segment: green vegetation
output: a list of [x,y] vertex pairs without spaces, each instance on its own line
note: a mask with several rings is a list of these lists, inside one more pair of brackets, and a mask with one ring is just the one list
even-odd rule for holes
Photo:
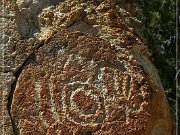
[[136,8],[135,15],[138,19],[142,21],[142,26],[144,31],[143,34],[146,44],[151,52],[154,64],[158,70],[166,95],[171,107],[171,110],[175,116],[176,108],[175,104],[176,102],[176,85],[175,81],[176,71],[176,47],[175,43],[176,37],[175,38],[176,34],[175,28],[176,30],[176,25],[175,0],[153,0],[149,1],[145,0],[136,0],[135,2]]

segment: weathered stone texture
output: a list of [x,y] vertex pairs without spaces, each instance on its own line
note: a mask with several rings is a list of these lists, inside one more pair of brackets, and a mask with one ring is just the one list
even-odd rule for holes
[[[54,134],[76,134],[85,134],[89,132],[100,135],[107,134],[118,135],[138,134],[150,134],[151,129],[156,130],[162,134],[167,134],[169,131],[162,126],[170,126],[170,123],[160,120],[160,116],[166,116],[170,117],[166,114],[162,114],[162,110],[157,108],[166,109],[163,102],[164,96],[163,91],[159,91],[157,87],[144,72],[141,66],[134,59],[130,59],[128,55],[128,51],[117,50],[113,47],[105,40],[78,32],[71,33],[64,30],[58,30],[46,41],[43,46],[38,49],[35,54],[36,58],[29,64],[25,67],[19,78],[14,94],[11,111],[12,117],[16,121],[16,125],[19,129],[20,134],[36,133],[36,129],[41,134]],[[38,130],[36,126],[30,128],[27,132],[26,125],[27,123],[27,126],[32,122],[42,126]],[[160,121],[161,121],[157,128],[153,129],[153,126]],[[159,97],[162,101],[157,101]]]
[[149,60],[150,56],[147,49],[143,44],[140,34],[140,23],[136,18],[132,17],[133,11],[131,0],[126,1],[106,0],[43,0],[20,0],[12,1],[6,0],[5,6],[6,11],[4,16],[0,16],[2,21],[1,26],[5,35],[4,45],[1,45],[2,59],[0,68],[1,76],[0,84],[1,88],[0,110],[3,114],[0,117],[2,122],[0,130],[6,135],[16,134],[19,135],[120,135],[172,135],[173,127],[173,123],[167,101],[159,78],[156,70]]
[[1,73],[0,76],[0,134],[3,135],[9,135],[13,134],[13,130],[11,121],[11,117],[9,115],[8,108],[7,110],[8,98],[8,93],[11,88],[10,88],[12,83],[13,83],[14,78],[12,74],[13,73]]

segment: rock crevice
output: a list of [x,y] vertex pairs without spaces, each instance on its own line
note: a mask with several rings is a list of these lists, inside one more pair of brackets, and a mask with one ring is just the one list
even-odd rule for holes
[[[5,19],[6,25],[3,30],[7,36],[4,55],[4,66],[0,70],[5,71],[1,77],[6,79],[0,81],[3,91],[0,96],[3,96],[3,101],[8,104],[6,107],[0,104],[5,113],[0,117],[2,121],[6,115],[6,121],[2,124],[0,129],[6,134],[25,135],[29,134],[34,135],[117,135],[153,135],[157,134],[172,135],[173,122],[171,118],[168,104],[158,75],[156,70],[149,60],[150,55],[141,38],[140,22],[132,16],[133,12],[133,1],[99,0],[43,0],[20,0],[12,1],[6,0],[6,16],[14,16],[10,19]],[[8,127],[5,132],[5,127]]]
[[24,66],[34,57],[34,53],[31,53],[22,64],[17,70],[16,68],[16,70],[13,74],[15,78],[11,84],[10,88],[11,88],[9,92],[8,98],[7,107],[8,112],[11,119],[13,130],[14,135],[19,135],[19,129],[18,129],[16,124],[15,123],[14,119],[12,118],[11,111],[11,106],[13,98],[14,92],[14,91],[16,87],[17,82],[22,71]]

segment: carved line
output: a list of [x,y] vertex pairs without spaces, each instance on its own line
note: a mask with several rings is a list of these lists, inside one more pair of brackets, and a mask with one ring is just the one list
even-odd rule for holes
[[[88,91],[87,94],[93,96],[94,99],[95,97],[96,101],[99,101],[98,104],[97,110],[96,110],[94,114],[90,114],[86,115],[87,114],[82,114],[81,111],[76,108],[73,108],[77,105],[72,105],[73,102],[71,102],[70,101],[71,101],[72,100],[72,96],[77,92],[83,90],[83,92],[86,91],[82,88],[83,89],[78,88],[80,89],[76,89],[71,92],[70,97],[65,97],[68,95],[64,95],[64,97],[68,98],[68,100],[71,100],[68,102],[70,102],[70,103],[70,105],[69,105],[65,102],[63,102],[63,105],[66,110],[67,119],[68,119],[73,122],[77,124],[85,125],[89,125],[90,124],[95,126],[96,125],[102,123],[103,120],[102,120],[99,120],[99,123],[96,119],[95,121],[90,120],[90,122],[84,121],[80,121],[78,122],[75,120],[69,115],[68,116],[67,108],[71,108],[72,110],[73,111],[74,111],[79,114],[79,118],[83,118],[88,119],[94,116],[98,117],[99,115],[101,116],[102,117],[102,119],[103,119],[104,116],[102,116],[101,115],[103,114],[99,113],[101,114],[98,115],[97,113],[101,112],[103,112],[103,110],[99,110],[104,108],[102,108],[103,104],[103,101],[100,101],[100,99],[98,98],[99,94],[98,96],[94,95],[93,95],[91,90]],[[66,89],[66,91],[71,91],[67,89]],[[66,94],[66,92],[63,93]],[[66,100],[64,99],[63,99],[64,101]],[[81,85],[83,84],[78,84]],[[88,83],[87,85],[89,85]]]

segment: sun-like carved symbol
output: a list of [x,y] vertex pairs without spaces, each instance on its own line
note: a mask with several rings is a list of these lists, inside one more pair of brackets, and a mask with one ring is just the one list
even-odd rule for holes
[[[12,114],[14,118],[21,119],[26,119],[31,122],[31,117],[36,118],[41,122],[40,124],[46,129],[54,129],[51,125],[55,125],[59,132],[64,132],[69,129],[71,133],[81,129],[88,130],[92,128],[96,130],[100,129],[106,131],[105,127],[110,128],[112,123],[120,128],[130,127],[133,126],[134,121],[138,124],[137,128],[145,127],[146,122],[141,122],[146,120],[149,115],[148,112],[148,92],[149,86],[142,73],[136,72],[131,66],[127,67],[122,64],[120,60],[115,57],[111,50],[108,50],[108,46],[101,46],[101,50],[95,47],[87,48],[91,45],[84,47],[86,50],[80,50],[78,54],[74,53],[79,50],[72,45],[68,51],[64,50],[57,58],[48,58],[43,60],[41,56],[46,53],[38,54],[40,61],[46,61],[42,64],[36,65],[28,65],[23,71],[18,81],[15,91],[15,98],[12,104]],[[48,51],[45,47],[44,50],[39,50],[43,52]],[[84,49],[82,44],[79,49]],[[93,52],[93,48],[96,48],[96,52]],[[91,56],[91,52],[97,56]],[[97,59],[98,55],[102,60]],[[63,127],[65,123],[65,129]]]
[[91,84],[87,84],[73,83],[74,84],[69,84],[64,87],[64,91],[63,106],[65,109],[66,115],[69,120],[74,122],[78,124],[85,125],[92,124],[90,125],[98,124],[102,124],[103,122],[105,113],[104,102],[103,96],[100,94],[100,90],[92,85]]

